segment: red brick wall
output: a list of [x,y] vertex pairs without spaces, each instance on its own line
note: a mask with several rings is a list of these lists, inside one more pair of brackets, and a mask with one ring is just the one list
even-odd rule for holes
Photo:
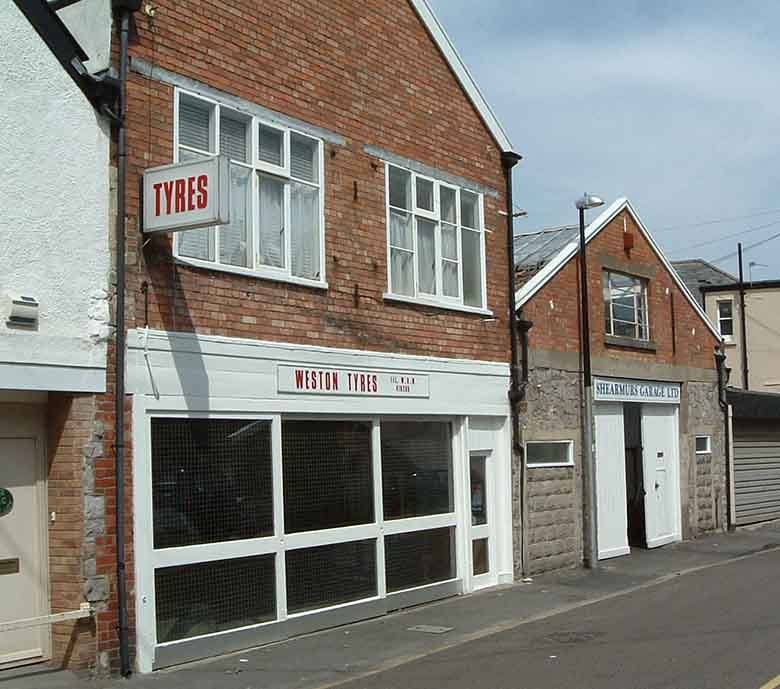
[[[592,356],[672,365],[689,366],[706,369],[715,369],[714,350],[717,340],[668,273],[648,242],[644,239],[630,213],[624,210],[587,245]],[[604,336],[603,272],[605,255],[625,264],[623,272],[631,273],[631,265],[637,266],[637,271],[655,269],[655,275],[648,280],[648,313],[651,340],[657,345],[654,352],[606,344]],[[574,256],[523,308],[523,316],[534,324],[529,333],[529,344],[531,348],[563,352],[580,352],[579,321],[579,278],[578,257]],[[624,249],[624,218],[635,245],[628,254]],[[672,299],[674,303],[674,339],[672,321]]]
[[[408,2],[372,0],[330,2],[302,1],[164,2],[157,3],[153,25],[139,17],[140,44],[132,46],[131,54],[239,97],[338,133],[347,140],[346,146],[325,146],[325,229],[327,292],[260,279],[172,265],[169,237],[155,238],[141,253],[127,289],[137,292],[143,279],[150,282],[149,320],[152,328],[342,347],[501,361],[508,359],[505,223],[503,198],[486,197],[487,248],[488,304],[498,319],[488,324],[475,315],[387,303],[381,296],[387,289],[384,169],[362,150],[368,143],[499,190],[504,189],[500,152]],[[130,258],[135,260],[139,178],[144,168],[172,161],[173,88],[131,73],[128,105]],[[136,297],[135,317],[142,325],[144,301]]]

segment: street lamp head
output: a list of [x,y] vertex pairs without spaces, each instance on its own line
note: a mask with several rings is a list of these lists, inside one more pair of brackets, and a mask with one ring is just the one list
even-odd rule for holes
[[582,197],[576,201],[575,205],[577,209],[582,210],[594,208],[604,205],[605,202],[599,197],[585,192]]

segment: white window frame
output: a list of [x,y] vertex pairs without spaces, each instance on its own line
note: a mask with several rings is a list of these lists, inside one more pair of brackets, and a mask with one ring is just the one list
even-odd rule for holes
[[[711,435],[696,435],[695,438],[695,442],[694,446],[696,455],[706,455],[712,453],[711,446]],[[698,450],[697,445],[699,439],[705,439],[707,446],[705,450]]]
[[[385,162],[385,185],[387,290],[383,296],[386,300],[404,302],[491,316],[493,312],[487,308],[485,224],[484,219],[484,194],[468,189],[464,189],[477,197],[478,228],[464,228],[480,235],[481,308],[464,304],[462,233],[464,227],[461,223],[460,196],[462,188],[450,183],[444,182],[394,163]],[[408,249],[392,246],[390,239],[390,168],[396,168],[411,175],[411,209],[402,209],[412,217],[412,249]],[[442,262],[448,260],[442,257],[442,245],[441,232],[442,226],[440,192],[442,187],[455,191],[456,223],[455,224],[458,256],[458,297],[448,297],[443,294],[443,273]],[[420,291],[419,286],[420,282],[417,239],[418,232],[417,223],[418,217],[435,223],[436,294],[432,295]],[[397,294],[392,291],[391,254],[393,248],[413,254],[413,283],[414,295]],[[433,182],[434,188],[434,210],[430,211],[417,206],[417,179]]]
[[[224,110],[248,122],[248,163],[234,162],[230,163],[251,169],[252,200],[250,212],[248,268],[219,263],[219,232],[214,228],[207,228],[210,232],[210,246],[214,261],[179,255],[180,233],[174,234],[173,251],[175,260],[181,264],[252,277],[296,284],[322,289],[329,288],[326,278],[324,144],[322,140],[308,133],[281,126],[192,91],[176,88],[174,92],[173,137],[173,162],[179,162],[179,152],[182,148],[196,153],[208,155],[220,155],[219,129],[220,112]],[[292,274],[290,216],[290,189],[292,181],[319,188],[319,250],[320,272],[318,280]],[[283,268],[259,264],[259,175],[269,176],[284,183],[284,207],[285,235],[284,242],[285,264]],[[214,151],[204,151],[180,144],[179,139],[179,106],[182,98],[200,102],[211,110],[210,139]],[[318,184],[292,177],[290,167],[290,139],[292,133],[309,139],[317,143],[318,151]],[[260,125],[279,131],[283,134],[284,166],[278,166],[260,160],[258,155],[259,129]]]
[[[725,342],[730,343],[734,342],[734,330],[736,323],[734,301],[732,298],[720,298],[716,300],[716,307],[717,325],[718,331]],[[723,303],[728,303],[731,307],[731,318],[722,318],[720,312],[720,305]],[[732,334],[724,335],[721,328],[721,322],[724,320],[730,320],[732,324]]]
[[[603,273],[603,278],[606,282],[604,290],[608,299],[604,298],[605,309],[608,309],[609,329],[605,334],[616,337],[648,342],[650,338],[650,328],[648,304],[648,280],[642,277],[604,268]],[[636,320],[632,322],[614,318],[613,309],[613,301],[611,291],[611,275],[618,275],[636,281],[641,287],[641,306],[635,293],[634,298],[634,312]],[[634,325],[635,333],[634,337],[616,334],[614,324],[615,320],[624,323]],[[643,312],[645,321],[641,323],[638,319],[639,306]],[[640,333],[644,325],[644,336]]]
[[[526,466],[529,468],[543,468],[566,467],[570,467],[574,466],[574,440],[536,440],[534,441],[526,441]],[[528,454],[528,447],[535,445],[546,445],[544,444],[563,445],[567,445],[567,460],[563,462],[530,462],[527,460]]]

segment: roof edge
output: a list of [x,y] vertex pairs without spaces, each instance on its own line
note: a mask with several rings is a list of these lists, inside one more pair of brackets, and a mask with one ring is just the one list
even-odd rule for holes
[[[751,290],[766,289],[775,289],[780,288],[780,280],[766,280],[762,281],[745,281],[741,287],[747,291]],[[707,285],[700,288],[702,292],[732,291],[741,289],[738,280],[730,283],[726,283],[719,285]]]
[[496,115],[483,95],[474,79],[439,20],[426,0],[408,0],[431,36],[459,82],[461,87],[470,100],[502,152],[517,154],[507,134]]

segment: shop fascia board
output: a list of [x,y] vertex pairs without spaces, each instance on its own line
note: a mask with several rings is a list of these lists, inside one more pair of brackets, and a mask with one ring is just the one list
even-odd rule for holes
[[[658,245],[627,198],[623,197],[616,200],[585,228],[585,240],[586,246],[624,209],[629,212],[643,236],[649,244],[669,275],[705,325],[721,344],[722,339],[720,334],[697,300],[692,295]],[[518,310],[541,290],[579,251],[579,239],[564,246],[547,264],[516,292],[516,305]]]

